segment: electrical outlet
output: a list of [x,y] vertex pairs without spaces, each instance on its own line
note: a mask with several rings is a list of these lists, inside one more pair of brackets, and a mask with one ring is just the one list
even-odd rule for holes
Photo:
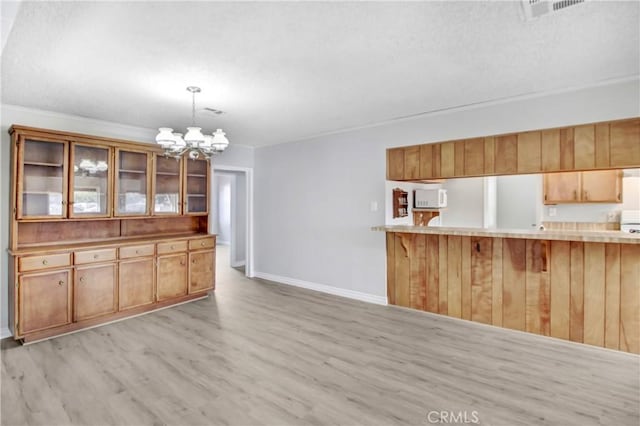
[[607,222],[614,222],[614,223],[619,221],[618,212],[616,211],[612,211],[607,213]]
[[370,204],[370,208],[371,212],[377,212],[378,210],[378,202],[376,201],[372,201]]
[[557,214],[557,208],[553,207],[549,207],[548,212],[549,217],[555,217]]

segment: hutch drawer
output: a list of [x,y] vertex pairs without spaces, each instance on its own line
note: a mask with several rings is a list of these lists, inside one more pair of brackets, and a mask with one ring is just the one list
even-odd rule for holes
[[159,243],[157,245],[157,251],[158,255],[172,253],[183,252],[187,250],[187,241],[177,241],[173,242]]
[[135,257],[150,256],[154,255],[155,252],[153,244],[144,244],[146,245],[130,246],[122,247],[119,249],[120,253],[120,259],[135,258]]
[[76,265],[81,264],[95,263],[100,262],[111,261],[116,259],[116,248],[107,248],[109,249],[92,250],[82,251],[78,251],[74,253],[74,262]]
[[208,238],[202,238],[191,240],[189,242],[189,249],[191,250],[206,249],[215,247],[215,239],[210,237],[206,237]]
[[18,268],[20,272],[39,270],[72,265],[71,264],[71,257],[70,253],[63,253],[59,254],[53,254],[38,256],[25,256],[19,257],[18,264]]

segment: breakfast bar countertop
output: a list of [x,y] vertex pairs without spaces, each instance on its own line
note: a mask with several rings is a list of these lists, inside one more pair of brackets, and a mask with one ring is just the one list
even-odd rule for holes
[[427,234],[482,237],[505,238],[509,238],[574,241],[608,243],[640,244],[640,233],[627,233],[620,231],[596,231],[574,230],[539,230],[505,229],[466,228],[462,227],[435,227],[400,225],[382,225],[371,227],[373,231],[404,233]]

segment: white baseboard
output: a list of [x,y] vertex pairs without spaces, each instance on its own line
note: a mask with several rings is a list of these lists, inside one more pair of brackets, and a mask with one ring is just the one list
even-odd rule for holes
[[366,293],[320,284],[297,279],[262,272],[254,271],[254,275],[255,277],[284,284],[308,289],[330,294],[380,305],[387,305],[387,298],[382,296],[378,296]]
[[216,239],[216,244],[219,245],[223,245],[228,246],[230,245],[230,241],[220,240],[222,239]]
[[9,329],[8,327],[2,327],[4,328],[0,329],[0,339],[2,339],[13,336],[13,335]]
[[243,259],[243,261],[231,262],[231,267],[237,268],[235,267],[241,267],[246,265],[246,263]]

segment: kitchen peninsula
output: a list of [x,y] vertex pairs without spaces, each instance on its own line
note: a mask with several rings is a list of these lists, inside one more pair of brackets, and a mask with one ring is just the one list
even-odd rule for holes
[[[549,230],[519,230],[398,225],[387,225],[372,228],[386,233],[387,261],[387,303],[462,319],[634,353],[640,353],[640,235],[613,231]],[[621,169],[627,167],[640,167],[640,119],[626,120],[430,144],[387,150],[387,179],[412,182],[455,177]]]

